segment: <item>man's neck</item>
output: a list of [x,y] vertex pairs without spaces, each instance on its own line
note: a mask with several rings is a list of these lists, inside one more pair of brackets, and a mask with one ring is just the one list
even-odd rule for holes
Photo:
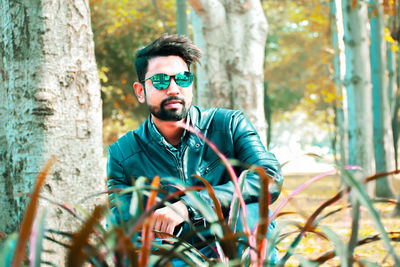
[[180,121],[164,121],[157,118],[152,115],[151,114],[154,123],[161,135],[165,138],[167,142],[174,146],[179,144],[180,141],[182,137],[184,130],[182,127],[182,122],[185,122],[186,118]]

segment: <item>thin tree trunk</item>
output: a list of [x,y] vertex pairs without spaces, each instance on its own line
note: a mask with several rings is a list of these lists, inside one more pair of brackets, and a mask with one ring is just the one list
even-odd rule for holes
[[263,143],[266,144],[266,126],[264,112],[263,64],[264,60],[264,54],[267,32],[267,22],[259,0],[236,1],[232,0],[225,1],[221,0],[189,0],[194,10],[192,22],[195,42],[203,51],[202,65],[197,72],[197,85],[198,93],[197,100],[199,105],[205,107],[223,107],[243,110],[258,132]]
[[186,10],[187,6],[186,4],[186,0],[176,0],[176,8],[177,28],[177,33],[180,34],[184,35],[188,35],[188,30],[187,15]]
[[335,52],[334,63],[335,76],[334,80],[336,85],[336,91],[338,96],[341,96],[338,101],[335,107],[336,119],[336,135],[338,140],[336,150],[339,151],[340,159],[339,163],[342,167],[348,164],[348,157],[347,153],[348,149],[348,142],[347,127],[348,123],[347,104],[347,93],[344,84],[344,80],[346,69],[346,62],[344,40],[343,42],[344,32],[343,22],[342,5],[341,0],[332,0],[332,23],[332,43]]
[[345,47],[346,57],[346,68],[345,83],[347,91],[349,123],[348,121],[349,143],[349,163],[361,166],[365,176],[373,174],[375,170],[374,165],[373,147],[372,108],[371,63],[370,65],[369,45],[368,41],[369,39],[367,27],[368,23],[368,17],[366,8],[366,4],[362,1],[358,1],[354,9],[351,7],[352,1],[344,1],[347,3],[343,7],[346,16],[345,33],[344,37],[346,48]]
[[[348,105],[348,111],[349,157],[349,163],[353,165],[357,165],[363,168],[361,177],[367,177],[374,173],[373,143],[372,112],[371,69],[369,51],[369,37],[367,28],[368,24],[368,16],[366,2],[362,1],[356,1],[356,5],[352,8],[353,0],[344,0],[343,5],[345,50],[346,56],[346,68],[345,83],[347,91]],[[347,264],[352,267],[353,261],[352,257],[358,238],[358,223],[360,214],[359,209],[359,202],[352,196],[353,207],[352,211],[353,226],[348,248],[348,254],[350,257]]]
[[[382,0],[376,2],[374,15],[371,19],[370,23],[371,27],[371,61],[372,71],[371,75],[373,88],[373,109],[374,147],[376,172],[386,172],[394,170],[394,164],[393,137],[391,123],[391,117],[388,99],[388,92],[386,78],[386,69],[387,65],[386,60],[386,46],[384,36],[384,28],[383,15]],[[394,195],[391,189],[390,182],[393,177],[391,176],[386,176],[375,181],[375,193],[377,197],[393,197]]]
[[[94,54],[93,38],[90,23],[89,5],[87,1],[33,0],[12,1],[4,0],[1,3],[1,31],[3,37],[0,44],[2,59],[1,63],[0,106],[1,117],[0,124],[0,174],[0,195],[2,206],[0,213],[0,231],[10,232],[18,229],[36,177],[50,157],[54,155],[57,160],[46,179],[42,195],[62,203],[78,204],[87,209],[92,208],[94,203],[101,203],[98,198],[82,203],[78,201],[91,194],[105,189],[102,159],[102,128],[100,88]],[[70,231],[78,226],[76,220],[61,208],[43,201],[40,207],[48,209],[46,224],[47,228]],[[59,265],[64,265],[63,255],[58,246],[53,246],[56,253],[47,258]]]
[[386,49],[387,59],[388,79],[388,97],[390,113],[393,117],[396,98],[396,93],[397,89],[396,80],[397,82],[396,64],[395,60],[396,60],[395,54],[392,48],[392,44],[391,43],[387,43]]

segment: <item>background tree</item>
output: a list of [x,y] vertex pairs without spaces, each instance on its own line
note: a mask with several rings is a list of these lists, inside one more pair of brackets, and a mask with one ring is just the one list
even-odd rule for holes
[[348,163],[348,136],[347,132],[348,120],[348,116],[347,109],[348,109],[346,89],[344,85],[344,78],[346,70],[346,64],[344,40],[344,28],[343,21],[342,4],[341,0],[332,0],[331,22],[332,42],[332,46],[334,50],[334,81],[336,88],[337,97],[334,104],[335,110],[335,127],[336,131],[334,135],[334,140],[333,145],[335,152],[339,154],[340,158],[338,161],[343,167]]
[[[348,106],[349,154],[349,164],[360,166],[362,169],[362,178],[372,175],[374,171],[372,113],[371,69],[369,48],[368,23],[368,15],[366,2],[361,1],[343,0],[344,39],[345,43],[346,65],[345,83],[347,92]],[[349,255],[353,255],[354,249],[358,239],[358,222],[360,215],[360,205],[356,198],[352,198],[352,202],[353,206],[352,213],[353,226],[348,247]],[[351,267],[354,259],[348,258],[348,263]]]
[[347,92],[348,104],[348,109],[349,153],[349,164],[357,165],[362,167],[365,176],[371,175],[374,171],[373,143],[372,122],[372,102],[371,69],[367,27],[368,25],[368,16],[365,1],[343,1],[343,11],[345,31],[344,32],[346,63],[346,68],[345,83]]
[[[10,1],[1,1],[1,26],[2,38],[0,44],[1,59],[0,134],[0,156],[1,160],[0,171],[1,175],[0,186],[1,209],[0,214],[0,230],[6,232],[17,231],[35,179],[43,166],[53,154],[57,160],[46,180],[46,184],[42,195],[62,203],[66,202],[73,204],[91,193],[103,191],[105,187],[102,159],[101,120],[101,110],[100,87],[94,55],[93,37],[90,25],[89,6],[87,1],[74,1],[32,0]],[[44,201],[41,206],[48,207],[47,227],[67,231],[75,227],[76,221],[63,210]],[[87,208],[91,208],[95,201],[80,203]],[[62,263],[62,254],[58,253],[59,259],[58,263]]]
[[[385,28],[383,8],[383,2],[377,0],[372,8],[372,17],[370,21],[371,29],[371,46],[370,50],[371,66],[372,91],[373,101],[372,105],[373,109],[373,123],[374,149],[376,172],[386,172],[394,170],[394,164],[393,137],[391,123],[391,117],[388,93],[386,53]],[[394,196],[389,183],[393,176],[387,176],[375,181],[375,193],[377,197],[392,197]]]
[[188,0],[194,10],[192,20],[194,41],[203,50],[202,66],[197,69],[197,103],[204,107],[222,107],[243,110],[246,115],[256,128],[264,145],[266,141],[266,126],[264,114],[264,102],[263,74],[264,52],[267,33],[267,22],[259,0],[236,1],[206,0]]
[[187,13],[187,9],[186,0],[176,0],[176,8],[177,28],[177,33],[179,34],[188,35],[188,28]]

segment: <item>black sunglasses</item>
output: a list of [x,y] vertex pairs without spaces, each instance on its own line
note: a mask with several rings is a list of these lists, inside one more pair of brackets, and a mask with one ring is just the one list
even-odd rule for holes
[[171,76],[163,73],[156,74],[142,81],[143,85],[146,80],[151,80],[154,87],[159,90],[163,90],[169,87],[171,80],[172,76],[173,77],[177,85],[181,87],[185,88],[191,85],[193,81],[194,77],[193,73],[188,71],[184,71]]

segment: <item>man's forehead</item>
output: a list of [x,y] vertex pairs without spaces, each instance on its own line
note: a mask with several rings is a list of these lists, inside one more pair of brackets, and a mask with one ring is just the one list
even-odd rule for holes
[[165,68],[169,69],[178,68],[183,68],[187,71],[187,65],[183,59],[181,57],[177,56],[159,56],[157,57],[151,58],[148,63],[148,71],[150,71],[153,69],[160,68],[164,69]]

